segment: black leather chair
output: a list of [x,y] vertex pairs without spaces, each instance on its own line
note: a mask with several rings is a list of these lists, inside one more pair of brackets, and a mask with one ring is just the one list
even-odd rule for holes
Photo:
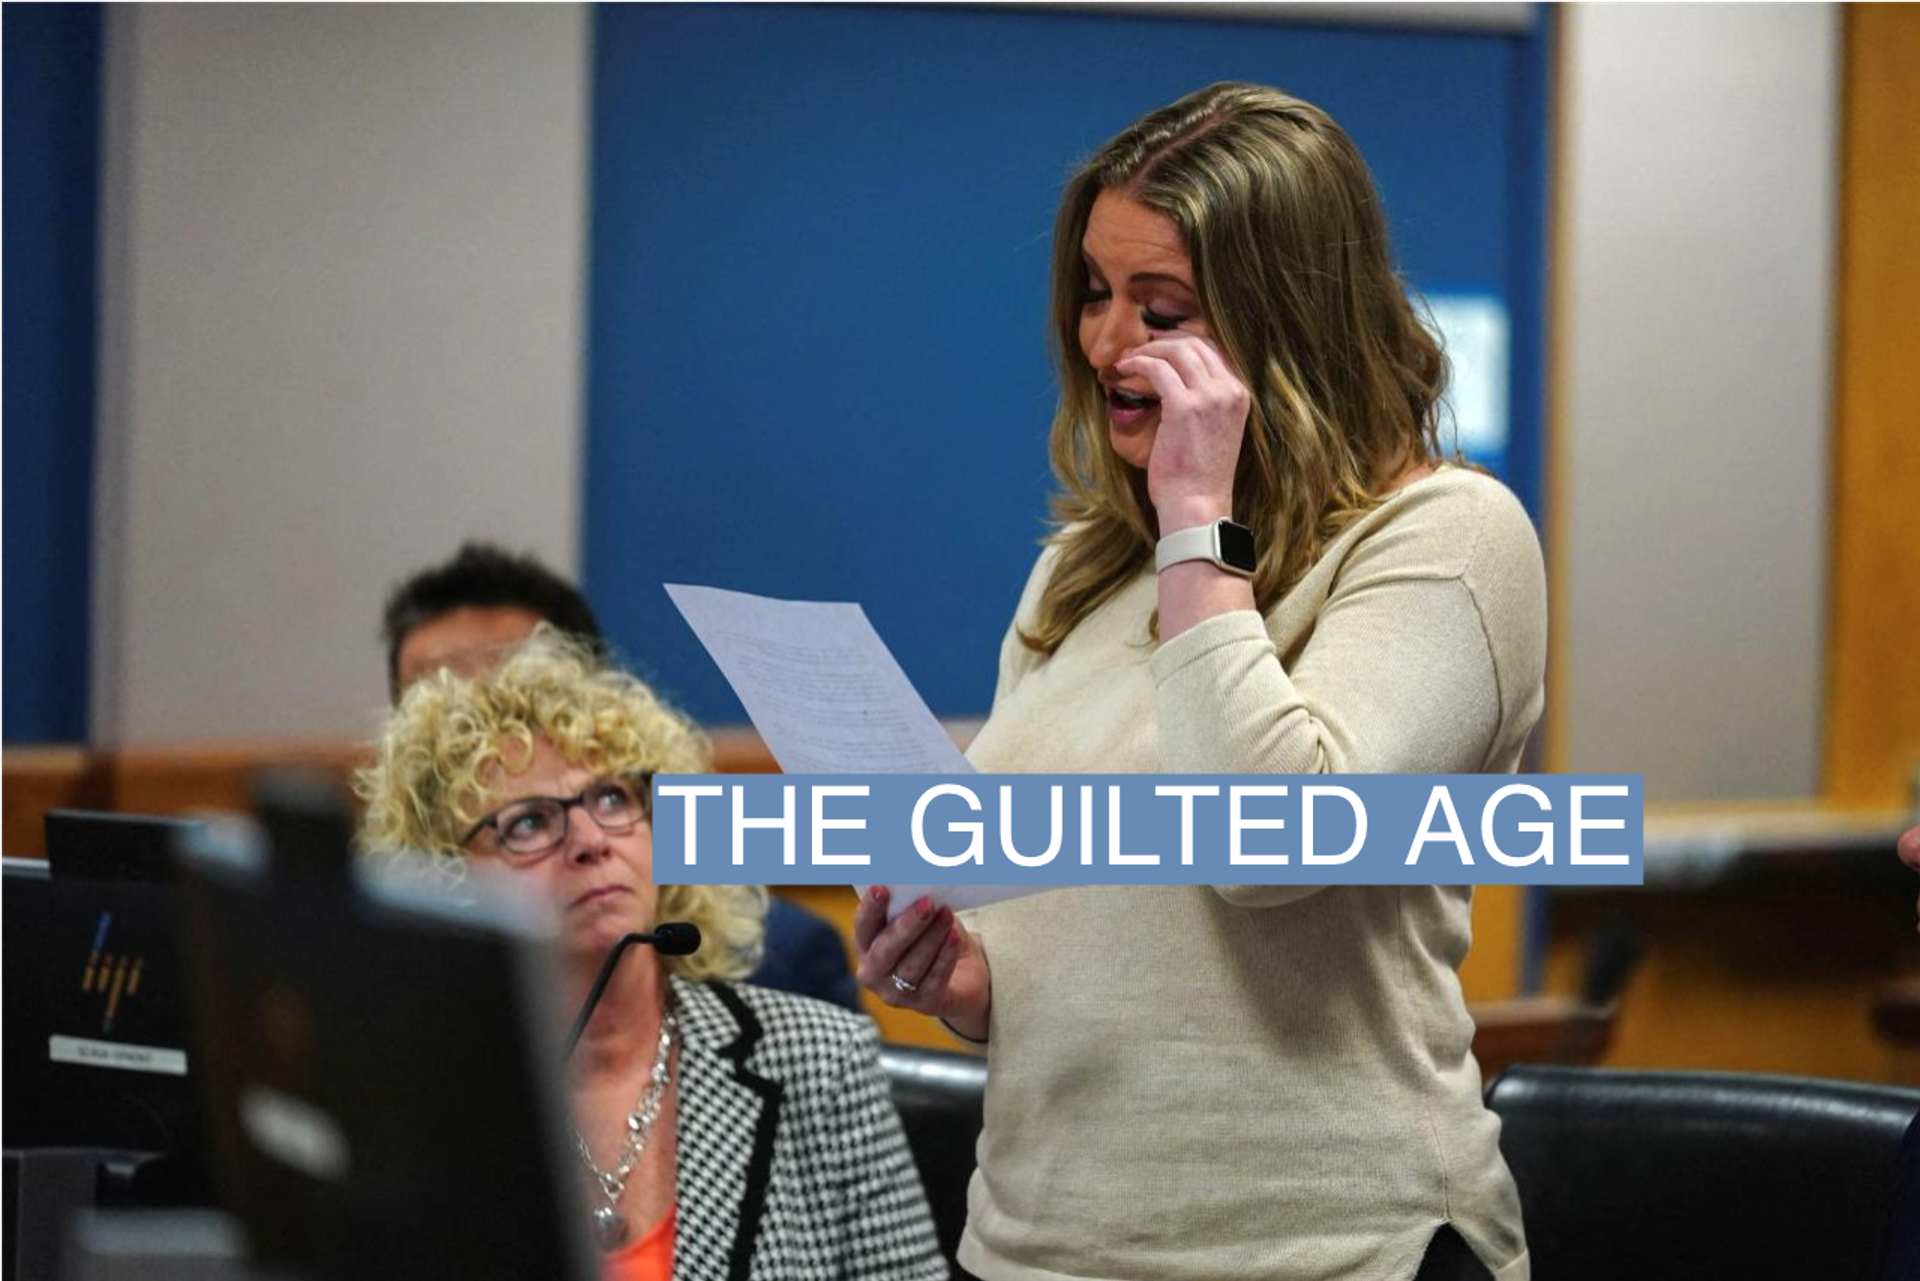
[[1895,1087],[1765,1075],[1518,1066],[1501,1073],[1487,1089],[1487,1103],[1503,1122],[1501,1145],[1518,1186],[1537,1281],[1700,1281],[1704,1278],[1795,1281],[1881,1281],[1893,1214],[1897,1161],[1903,1136],[1920,1108],[1920,1091]]
[[883,1044],[880,1058],[931,1205],[941,1246],[952,1263],[967,1216],[967,1187],[976,1163],[976,1142],[982,1126],[986,1060],[969,1054]]

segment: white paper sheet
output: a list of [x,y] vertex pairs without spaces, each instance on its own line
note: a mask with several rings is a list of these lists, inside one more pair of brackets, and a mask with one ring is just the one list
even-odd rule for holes
[[[943,904],[958,912],[1061,887],[1055,886],[961,886],[889,885],[888,921],[892,920],[908,909],[923,895],[930,896],[936,907]],[[851,888],[862,898],[872,886],[856,885]]]
[[782,601],[714,588],[667,584],[667,592],[729,682],[781,769],[788,774],[895,773],[973,773],[972,767],[916,691],[858,604]]
[[[858,604],[784,601],[710,587],[669,584],[664,588],[730,684],[783,772],[794,774],[894,773],[958,774],[976,772],[914,688]],[[890,913],[896,915],[925,893],[960,911],[1051,887],[891,886]]]

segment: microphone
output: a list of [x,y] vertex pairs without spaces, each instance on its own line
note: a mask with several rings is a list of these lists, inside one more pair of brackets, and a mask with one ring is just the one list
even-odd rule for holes
[[697,951],[701,943],[701,933],[697,926],[687,922],[662,922],[656,924],[651,932],[625,934],[611,949],[572,1027],[563,1056],[563,1062],[570,1057],[625,950],[633,944],[650,944],[660,956],[687,956]]
[[684,922],[665,922],[657,924],[651,934],[630,934],[622,940],[621,946],[634,942],[650,943],[659,955],[668,956],[690,955],[697,951],[701,943],[701,935],[697,926]]

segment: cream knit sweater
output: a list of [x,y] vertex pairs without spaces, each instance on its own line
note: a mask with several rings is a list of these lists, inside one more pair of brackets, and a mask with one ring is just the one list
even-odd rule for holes
[[[1502,1281],[1528,1276],[1517,1195],[1497,1147],[1498,1120],[1485,1110],[1456,970],[1469,945],[1469,890],[1454,887],[1220,887],[1066,889],[995,906],[970,917],[990,960],[993,988],[986,1117],[960,1261],[986,1280],[1411,1278],[1433,1231],[1449,1220]],[[1157,584],[1146,572],[1086,620],[1044,662],[1008,631],[993,713],[969,752],[982,772],[1512,772],[1542,708],[1546,596],[1539,544],[1521,506],[1497,481],[1450,467],[1405,487],[1346,531],[1266,619],[1251,611],[1218,616],[1157,647],[1146,636]],[[1038,563],[1016,617],[1031,620],[1052,554]]]

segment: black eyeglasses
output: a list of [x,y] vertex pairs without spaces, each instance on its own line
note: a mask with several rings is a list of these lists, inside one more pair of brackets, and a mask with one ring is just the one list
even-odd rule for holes
[[605,833],[620,834],[651,818],[651,773],[636,774],[595,780],[572,798],[527,797],[502,806],[476,823],[461,840],[463,848],[485,829],[493,829],[501,851],[520,859],[544,854],[561,845],[568,836],[570,813],[576,807],[584,810]]

